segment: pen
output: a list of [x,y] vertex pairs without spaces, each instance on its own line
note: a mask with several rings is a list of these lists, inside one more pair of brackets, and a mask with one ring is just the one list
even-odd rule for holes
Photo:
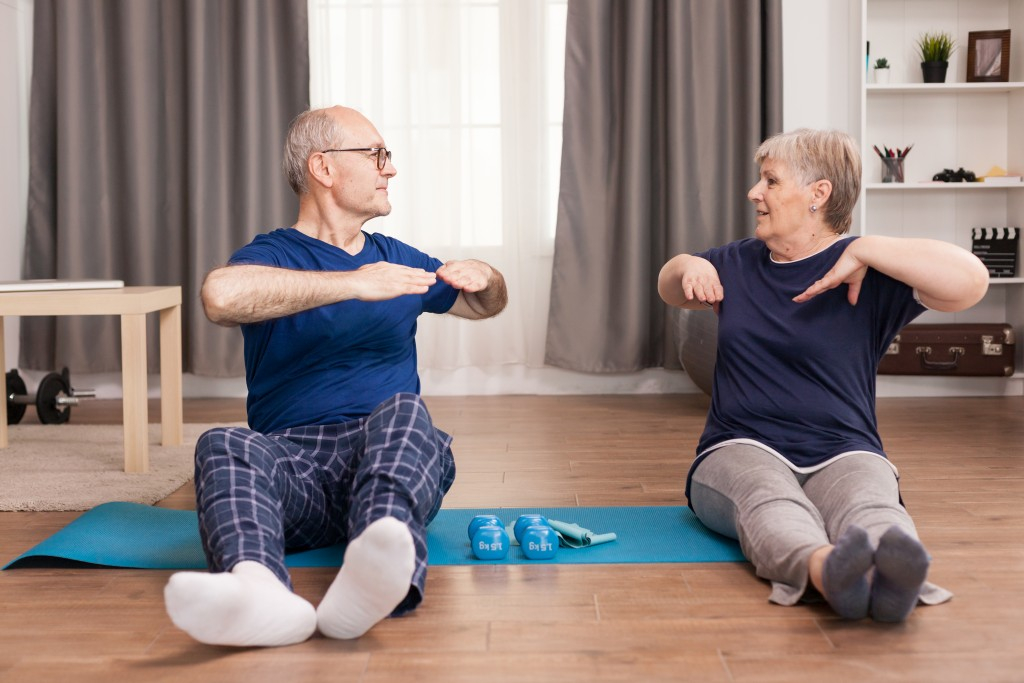
[[910,145],[902,149],[898,148],[893,148],[891,149],[883,145],[881,151],[876,144],[871,146],[878,156],[884,159],[887,158],[903,158],[907,156],[915,144],[911,143]]

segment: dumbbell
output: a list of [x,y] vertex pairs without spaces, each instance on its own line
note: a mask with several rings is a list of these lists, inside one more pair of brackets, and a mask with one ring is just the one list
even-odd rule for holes
[[514,526],[514,534],[527,558],[533,560],[545,560],[555,558],[559,545],[559,539],[557,534],[544,516],[536,514],[520,515]]
[[496,517],[492,520],[480,520],[476,517],[470,525],[471,545],[473,553],[479,560],[498,560],[503,559],[507,556],[510,544],[509,535]]
[[[535,514],[520,515],[513,527],[513,533],[523,550],[524,555],[529,559],[538,560],[552,559],[557,553],[559,542],[558,536],[543,515]],[[477,515],[471,521],[467,529],[473,553],[478,559],[487,560],[503,559],[507,556],[510,539],[500,519],[494,515]]]
[[39,419],[42,424],[62,424],[68,422],[72,406],[78,405],[81,398],[91,398],[95,396],[95,392],[91,390],[75,390],[71,387],[68,368],[64,367],[61,373],[49,373],[41,381],[34,396],[28,395],[26,384],[15,369],[6,373],[6,394],[8,417],[7,424],[17,424],[23,417],[29,405],[35,405]]
[[516,540],[522,543],[522,536],[527,527],[534,525],[550,526],[546,517],[542,515],[534,513],[527,513],[519,516],[513,527],[513,532]]
[[499,517],[492,514],[483,514],[481,515],[476,515],[471,521],[468,527],[468,532],[469,540],[472,541],[474,536],[481,526],[492,525],[500,527],[504,526]]

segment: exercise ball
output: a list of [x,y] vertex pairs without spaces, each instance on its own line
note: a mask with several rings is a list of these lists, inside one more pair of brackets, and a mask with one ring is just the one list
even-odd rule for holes
[[712,310],[702,310],[677,309],[677,335],[679,350],[679,360],[684,370],[695,384],[708,396],[712,395],[713,376],[717,353],[718,317]]

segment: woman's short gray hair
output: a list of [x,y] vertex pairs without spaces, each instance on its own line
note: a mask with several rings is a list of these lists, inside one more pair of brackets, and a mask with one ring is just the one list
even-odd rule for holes
[[282,167],[289,184],[294,192],[300,196],[307,193],[309,189],[307,181],[307,162],[311,154],[336,146],[342,137],[342,130],[335,117],[331,116],[326,109],[306,110],[297,116],[290,125],[285,142]]
[[769,158],[785,163],[801,183],[808,184],[824,179],[832,183],[832,192],[824,207],[824,219],[836,233],[843,234],[849,231],[852,221],[852,213],[860,194],[862,167],[860,153],[851,135],[835,130],[817,130],[802,128],[775,135],[764,141],[755,152],[754,161],[759,165]]

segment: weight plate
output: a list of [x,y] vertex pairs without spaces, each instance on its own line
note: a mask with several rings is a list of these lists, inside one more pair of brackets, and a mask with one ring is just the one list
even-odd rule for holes
[[70,406],[58,406],[56,400],[59,395],[70,396],[72,390],[60,373],[50,373],[43,378],[38,387],[36,397],[36,408],[39,419],[42,424],[64,424],[70,419]]
[[6,373],[5,381],[6,391],[5,395],[7,404],[7,424],[18,424],[23,417],[27,409],[27,405],[14,403],[11,399],[12,396],[27,396],[27,387],[24,381],[20,376],[16,369],[13,369]]

